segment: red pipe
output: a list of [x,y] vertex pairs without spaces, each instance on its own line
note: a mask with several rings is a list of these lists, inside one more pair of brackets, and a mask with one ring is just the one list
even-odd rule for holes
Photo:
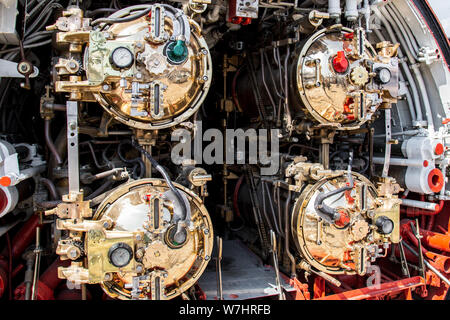
[[447,252],[450,252],[450,235],[446,235],[426,230],[420,229],[420,234],[423,236],[422,241],[430,247],[436,249]]
[[[13,261],[20,258],[23,253],[32,242],[35,238],[36,234],[36,228],[39,224],[39,220],[40,220],[38,215],[34,215],[29,218],[21,228],[15,235],[12,240],[11,253]],[[9,258],[5,258],[8,256],[8,248],[4,248],[4,249],[0,255],[0,298],[2,297],[4,292],[7,287],[9,270]]]
[[[428,250],[421,246],[423,254],[429,259],[431,264],[439,270],[446,273],[450,273],[450,257],[434,253]],[[405,223],[402,223],[401,230],[402,234],[405,236],[418,248],[418,240],[411,231],[411,227],[409,221]],[[405,254],[408,250],[405,250]]]
[[[62,279],[58,278],[58,267],[62,266],[66,267],[70,265],[70,260],[60,260],[58,257],[47,269],[39,278],[36,288],[36,300],[54,300],[54,291],[60,283],[61,283]],[[26,287],[24,283],[21,283],[15,290],[15,300],[24,300],[25,297]]]
[[390,295],[407,289],[411,289],[416,287],[425,285],[424,279],[418,276],[412,278],[404,279],[396,281],[384,283],[376,286],[371,286],[344,292],[332,295],[326,296],[316,300],[360,300],[371,299],[375,298],[379,296]]
[[[35,238],[36,234],[36,228],[39,224],[39,215],[34,215],[30,217],[30,218],[15,235],[12,240],[12,252],[13,260],[20,258],[22,254],[25,250]],[[7,249],[5,248],[2,253],[3,256],[7,255]]]

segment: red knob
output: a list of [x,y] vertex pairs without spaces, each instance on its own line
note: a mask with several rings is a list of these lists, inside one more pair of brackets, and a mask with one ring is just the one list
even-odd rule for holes
[[336,57],[334,57],[333,62],[333,67],[335,71],[339,73],[343,73],[348,69],[349,63],[345,55],[344,51],[338,51]]

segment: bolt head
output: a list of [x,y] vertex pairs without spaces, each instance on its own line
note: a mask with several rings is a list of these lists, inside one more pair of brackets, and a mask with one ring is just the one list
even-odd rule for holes
[[74,259],[75,258],[78,256],[78,253],[76,249],[71,249],[69,253],[70,257]]

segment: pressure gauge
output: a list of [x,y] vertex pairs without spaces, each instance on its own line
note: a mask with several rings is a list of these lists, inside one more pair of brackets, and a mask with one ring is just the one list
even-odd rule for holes
[[380,83],[385,84],[389,83],[391,79],[391,72],[386,68],[379,68],[377,71],[377,79]]
[[375,223],[378,229],[378,232],[382,234],[389,234],[393,231],[394,227],[394,222],[390,219],[385,216],[382,216],[378,217]]
[[133,54],[128,48],[124,47],[116,47],[111,54],[110,59],[110,64],[119,69],[126,69],[131,67],[134,61],[134,57]]
[[131,248],[128,244],[122,242],[114,244],[109,250],[108,253],[108,257],[111,264],[116,267],[123,267],[127,265],[128,265],[132,258],[133,252]]

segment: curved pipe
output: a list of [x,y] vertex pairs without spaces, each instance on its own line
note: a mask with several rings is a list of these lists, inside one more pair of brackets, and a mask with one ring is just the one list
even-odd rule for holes
[[58,152],[55,145],[52,140],[51,137],[50,129],[51,119],[45,119],[45,134],[45,140],[50,152],[52,153],[58,165],[62,165],[62,161],[61,157]]
[[288,191],[288,196],[286,200],[285,211],[284,217],[285,221],[285,231],[284,229],[285,235],[285,252],[290,260],[291,262],[291,278],[297,277],[296,276],[296,265],[294,256],[291,253],[289,249],[289,205],[291,201],[292,197],[291,190]]
[[[384,8],[380,8],[380,10],[376,13],[382,21],[388,31],[389,34],[394,42],[398,42],[395,34],[399,36],[400,43],[405,50],[405,52],[416,79],[422,97],[422,101],[424,106],[429,130],[434,132],[434,125],[432,115],[431,107],[429,101],[428,95],[423,78],[417,65],[415,59],[412,55],[407,46],[401,32],[398,27],[394,19],[388,19],[391,17]],[[391,25],[394,29],[395,33],[392,30]]]
[[40,182],[47,188],[50,194],[51,198],[51,200],[59,200],[60,198],[59,194],[56,187],[52,181],[46,178],[40,178]]
[[[413,78],[408,65],[403,59],[402,49],[399,49],[398,54],[401,63],[400,64],[404,72],[411,89],[413,95],[413,99],[416,112],[416,117],[417,121],[422,121],[423,117],[420,100],[416,84]],[[389,35],[389,36],[393,42],[398,42],[390,26],[384,17],[379,11],[375,10],[375,14],[381,21]],[[378,30],[375,30],[376,34],[382,35]]]

